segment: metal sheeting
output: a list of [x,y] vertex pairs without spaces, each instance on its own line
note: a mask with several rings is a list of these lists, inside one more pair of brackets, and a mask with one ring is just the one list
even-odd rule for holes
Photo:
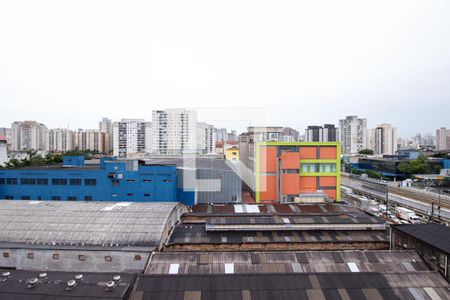
[[[140,297],[134,299],[151,299],[155,300],[172,298],[189,299],[242,299],[249,300],[256,299],[335,299],[418,299],[450,299],[449,284],[435,272],[427,272],[410,274],[404,273],[398,274],[364,273],[342,273],[266,274],[256,274],[190,275],[140,275],[135,292]],[[396,276],[401,276],[402,287],[397,287]],[[435,283],[430,286],[429,281]]]
[[170,252],[154,253],[145,271],[146,274],[170,274],[170,269],[173,264],[178,264],[178,274],[222,274],[226,273],[227,264],[233,264],[233,273],[281,273],[292,272],[296,273],[315,272],[351,272],[353,267],[357,268],[359,272],[379,272],[383,273],[398,272],[416,272],[430,270],[415,251],[344,251],[340,252],[330,251],[312,251],[310,252],[211,252],[207,253],[199,252],[188,253],[180,252]]
[[177,203],[130,203],[92,202],[22,201],[0,201],[0,244],[18,244],[56,246],[89,246],[112,247],[137,246],[144,247],[158,247],[165,227],[172,212],[176,209],[181,209],[182,205]]

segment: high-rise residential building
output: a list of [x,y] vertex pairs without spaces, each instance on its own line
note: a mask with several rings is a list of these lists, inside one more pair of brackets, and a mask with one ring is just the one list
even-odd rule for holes
[[212,125],[202,122],[198,122],[197,125],[197,135],[196,139],[197,143],[197,153],[200,154],[214,153],[215,151],[215,139],[214,128]]
[[35,121],[17,121],[12,123],[11,130],[11,150],[28,150],[32,149],[37,150],[45,150],[46,142],[46,135],[47,127],[43,124],[39,123]]
[[390,124],[384,123],[377,126],[377,127],[371,130],[371,134],[370,136],[371,142],[370,142],[372,150],[374,150],[375,154],[383,155],[384,154],[392,155],[396,153],[398,146],[397,129]]
[[63,129],[59,128],[60,129],[51,129],[47,131],[46,146],[46,150],[52,152],[63,152],[75,149],[76,145],[75,144],[76,139],[75,138],[75,132],[71,130],[67,129]]
[[177,155],[187,153],[197,153],[197,116],[196,111],[181,109],[167,109],[165,110],[154,110],[152,113],[152,153],[160,155]]
[[436,130],[436,150],[450,150],[450,129],[446,129],[445,127],[442,127]]
[[11,128],[0,127],[0,135],[6,138],[7,144],[8,145],[12,144],[11,143]]
[[85,130],[79,129],[75,136],[75,145],[78,150],[89,151],[97,151],[101,153],[105,153],[105,149],[103,148],[105,137],[105,133],[98,131],[100,130],[90,129]]
[[102,147],[104,150],[103,152],[108,154],[112,152],[113,147],[112,142],[113,144],[113,127],[112,122],[110,119],[106,118],[102,118],[102,119],[99,123],[99,131],[103,133],[104,133],[104,139],[102,142]]
[[127,157],[127,155],[137,153],[149,153],[151,150],[151,130],[152,124],[151,122],[147,122],[143,119],[123,119],[119,122],[113,122],[113,155],[120,157]]
[[5,136],[1,135],[0,136],[0,166],[4,166],[7,161],[8,161],[7,150],[7,140]]
[[333,142],[338,141],[339,137],[338,132],[338,128],[336,128],[334,124],[326,124],[323,126],[316,126],[314,125],[310,126],[309,125],[305,131],[305,140],[309,142]]
[[218,142],[237,142],[238,140],[236,130],[231,130],[231,132],[228,132],[226,128],[214,128],[214,130],[215,140]]
[[363,118],[359,118],[356,116],[347,116],[346,118],[339,121],[339,130],[340,134],[341,150],[343,154],[353,154],[357,153],[362,150],[367,148],[367,120]]

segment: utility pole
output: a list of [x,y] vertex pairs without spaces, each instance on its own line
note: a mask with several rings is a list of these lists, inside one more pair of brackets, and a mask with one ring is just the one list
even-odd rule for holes
[[441,184],[439,178],[438,181],[438,219],[440,223],[441,221],[441,214],[440,210],[441,206]]

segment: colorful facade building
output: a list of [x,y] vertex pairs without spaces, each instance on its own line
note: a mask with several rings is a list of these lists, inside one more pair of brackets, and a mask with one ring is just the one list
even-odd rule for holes
[[336,201],[340,200],[340,142],[262,142],[256,144],[256,202],[262,202],[272,201],[283,202],[294,201],[303,195],[315,193],[321,193]]
[[235,147],[231,148],[229,148],[225,150],[225,156],[227,160],[239,160],[239,149]]

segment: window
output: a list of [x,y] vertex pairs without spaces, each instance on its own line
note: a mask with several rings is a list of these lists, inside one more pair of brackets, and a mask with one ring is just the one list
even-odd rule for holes
[[133,196],[133,194],[131,193],[127,193],[127,196]]
[[59,260],[59,254],[58,253],[54,253],[52,257],[53,257],[53,260]]
[[128,179],[125,181],[132,183],[136,182],[135,181],[134,179]]
[[9,258],[9,252],[3,252],[3,257],[5,258]]
[[61,197],[59,196],[53,196],[52,195],[51,200],[61,200]]
[[84,181],[85,185],[91,186],[95,186],[97,184],[96,179],[85,179]]
[[134,258],[134,260],[139,261],[141,260],[141,256],[139,255],[135,255]]
[[34,178],[21,178],[20,183],[20,184],[25,185],[35,185],[36,183],[36,179]]
[[92,196],[85,196],[84,199],[86,201],[91,201],[92,200]]
[[21,200],[30,200],[30,196],[21,196]]
[[37,184],[40,185],[48,185],[48,179],[44,178],[46,179],[42,178],[38,178],[37,180]]
[[113,197],[117,197],[118,195],[114,193],[110,195]]
[[105,261],[109,261],[108,262],[112,261],[112,257],[110,256],[105,256]]
[[150,179],[143,179],[142,181],[145,183],[149,183],[153,181]]
[[70,179],[70,185],[74,185],[78,186],[81,185],[81,179]]
[[152,196],[148,193],[144,194],[144,197],[148,197]]
[[27,254],[28,259],[34,259],[34,253],[30,252]]
[[6,195],[5,198],[7,200],[14,200],[14,196],[8,195]]
[[116,179],[112,179],[111,183],[112,181],[112,186],[118,186],[120,182],[118,182],[120,181]]
[[163,182],[168,183],[168,182],[172,182],[172,180],[170,179],[164,179]]
[[6,184],[11,185],[17,185],[17,178],[6,178]]
[[5,178],[0,178],[0,184],[2,185],[6,183],[6,182]]
[[52,185],[67,185],[67,179],[52,179]]
[[85,255],[79,255],[78,258],[80,261],[85,261],[86,259]]
[[78,200],[77,199],[77,197],[75,196],[69,196],[68,195],[67,200],[72,201]]

